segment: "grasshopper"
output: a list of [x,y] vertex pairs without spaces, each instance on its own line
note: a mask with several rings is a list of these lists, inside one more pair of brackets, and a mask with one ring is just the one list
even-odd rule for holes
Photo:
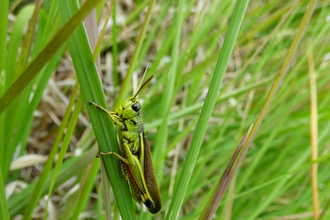
[[107,114],[115,125],[118,126],[118,135],[119,139],[120,155],[115,152],[99,152],[97,156],[104,155],[112,155],[118,158],[121,162],[120,166],[121,171],[129,185],[131,193],[134,199],[139,203],[143,202],[150,212],[154,214],[160,211],[161,207],[161,199],[156,179],[152,160],[150,151],[143,126],[142,116],[140,112],[141,108],[141,105],[137,97],[138,94],[142,89],[152,78],[151,76],[137,91],[134,96],[127,99],[113,112],[107,110],[90,100],[89,104],[94,106]]

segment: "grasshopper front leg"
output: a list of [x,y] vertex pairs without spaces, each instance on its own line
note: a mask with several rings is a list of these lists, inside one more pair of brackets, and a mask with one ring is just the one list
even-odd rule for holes
[[119,118],[120,117],[114,114],[116,113],[107,110],[98,104],[92,101],[89,101],[89,104],[94,106],[96,107],[107,114],[110,118],[114,124],[120,127],[124,126],[123,125]]

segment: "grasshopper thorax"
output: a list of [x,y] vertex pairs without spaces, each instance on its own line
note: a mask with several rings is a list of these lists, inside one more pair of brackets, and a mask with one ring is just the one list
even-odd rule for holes
[[140,115],[141,104],[140,103],[137,98],[132,97],[127,99],[116,109],[115,114],[119,116],[123,120],[129,119]]

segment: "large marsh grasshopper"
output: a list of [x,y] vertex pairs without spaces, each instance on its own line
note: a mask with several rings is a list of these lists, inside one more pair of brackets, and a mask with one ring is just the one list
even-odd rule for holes
[[120,155],[114,152],[99,152],[98,155],[112,155],[117,157],[121,162],[121,171],[129,185],[133,197],[138,203],[143,202],[150,212],[154,214],[160,211],[161,207],[161,199],[156,179],[152,160],[143,125],[142,116],[140,113],[141,105],[137,97],[138,94],[141,90],[152,78],[151,76],[137,91],[134,96],[127,99],[113,112],[107,110],[90,100],[89,104],[95,106],[107,114],[114,124],[118,126],[118,132],[120,151]]

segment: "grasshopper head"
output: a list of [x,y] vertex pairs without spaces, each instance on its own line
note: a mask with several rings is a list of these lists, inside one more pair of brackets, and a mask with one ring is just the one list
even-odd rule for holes
[[124,119],[124,120],[127,119],[141,115],[140,114],[141,104],[138,100],[137,96],[142,89],[153,77],[152,75],[142,86],[139,86],[139,88],[136,92],[133,97],[127,99],[122,103],[120,107],[116,109],[116,114]]
[[119,116],[125,119],[127,119],[138,116],[140,113],[141,105],[137,98],[132,97],[127,99],[126,99],[116,111]]

